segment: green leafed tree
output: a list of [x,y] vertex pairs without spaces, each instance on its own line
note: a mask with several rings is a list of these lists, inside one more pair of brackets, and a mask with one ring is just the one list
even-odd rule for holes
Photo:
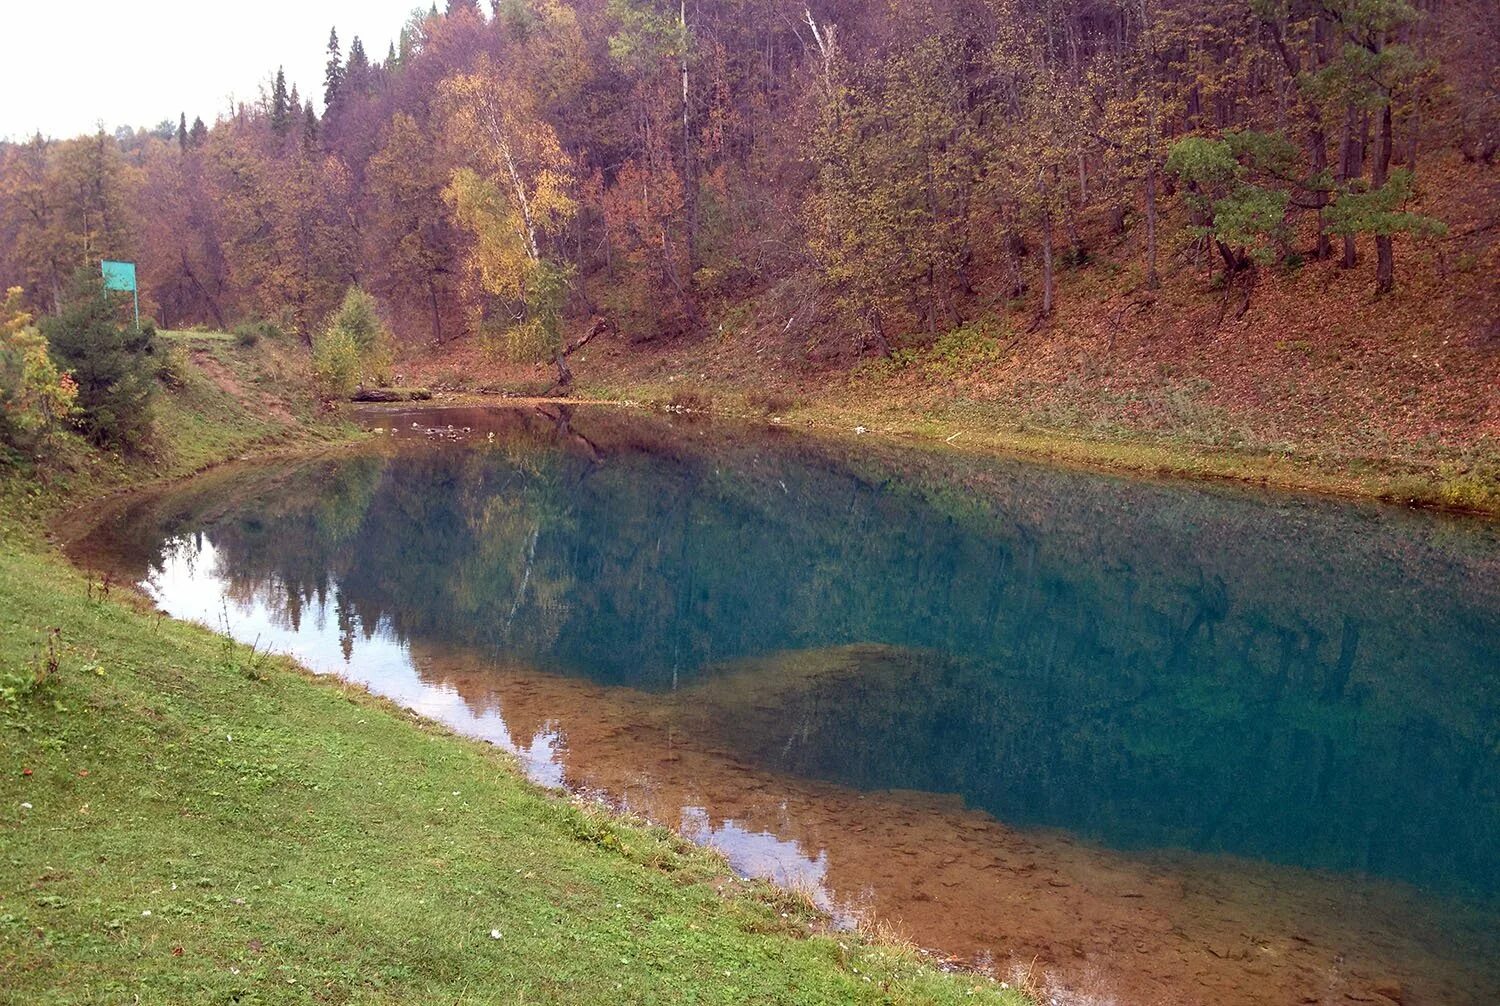
[[[1395,140],[1395,109],[1433,68],[1412,46],[1403,41],[1424,15],[1405,0],[1319,0],[1322,14],[1331,21],[1337,39],[1331,56],[1322,66],[1299,77],[1299,85],[1317,100],[1343,104],[1349,111],[1346,128],[1348,133],[1356,114],[1375,117],[1376,129],[1368,179],[1347,165],[1342,186],[1327,214],[1327,229],[1350,238],[1362,233],[1372,235],[1377,249],[1376,292],[1385,293],[1394,288],[1394,236],[1399,233],[1441,233],[1441,223],[1405,210],[1416,183],[1411,171],[1391,173]],[[1345,257],[1345,265],[1353,265],[1352,242]]]
[[1166,170],[1185,186],[1194,235],[1211,241],[1223,260],[1228,277],[1255,265],[1273,263],[1283,252],[1287,237],[1285,214],[1291,197],[1285,189],[1265,180],[1284,176],[1296,157],[1295,148],[1280,133],[1229,132],[1218,138],[1191,136],[1178,141],[1167,155]]
[[314,341],[314,380],[320,394],[327,400],[347,398],[360,386],[387,386],[391,378],[392,351],[390,334],[380,316],[374,298],[359,286],[352,286]]

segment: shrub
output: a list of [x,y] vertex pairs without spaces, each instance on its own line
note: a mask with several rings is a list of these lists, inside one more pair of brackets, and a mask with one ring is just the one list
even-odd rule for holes
[[314,342],[315,378],[324,400],[350,395],[360,385],[389,386],[392,380],[393,355],[390,334],[379,317],[374,299],[359,286],[351,286],[340,305],[327,320],[323,332]]
[[184,352],[178,347],[167,345],[159,348],[155,354],[156,364],[154,372],[157,380],[167,388],[176,390],[186,386],[188,366]]
[[73,413],[78,388],[69,374],[60,372],[49,353],[47,341],[33,324],[31,316],[20,308],[20,288],[11,288],[0,306],[0,440],[12,447],[27,450],[48,436],[58,421]]
[[273,340],[281,337],[282,331],[277,324],[268,320],[258,319],[244,322],[236,326],[233,331],[236,343],[243,348],[254,348],[262,339]]
[[936,377],[958,377],[978,367],[997,361],[1003,355],[998,335],[1004,329],[994,318],[981,318],[941,334],[928,353],[926,370]]
[[359,348],[352,336],[341,327],[334,326],[326,330],[315,339],[313,349],[313,381],[319,395],[325,401],[349,398],[359,386],[361,362]]
[[101,446],[134,447],[141,445],[151,431],[156,347],[152,334],[117,321],[117,308],[104,289],[101,278],[85,270],[76,275],[62,314],[43,320],[41,329],[57,362],[70,370],[77,385],[78,425],[90,440]]
[[342,328],[354,341],[361,354],[368,353],[388,336],[379,318],[374,298],[360,287],[356,285],[349,288],[340,306],[329,319],[328,326]]
[[505,357],[512,363],[544,363],[551,359],[553,351],[553,340],[544,325],[536,319],[529,319],[507,329],[504,336]]

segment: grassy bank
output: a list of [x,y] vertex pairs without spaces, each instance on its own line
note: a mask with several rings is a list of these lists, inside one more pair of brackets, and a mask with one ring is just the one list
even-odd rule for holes
[[335,440],[348,431],[320,422],[274,385],[274,362],[253,347],[200,339],[162,399],[156,457],[120,462],[73,447],[45,471],[8,473],[0,512],[0,822],[0,1002],[886,1003],[1023,1002],[1018,994],[970,976],[943,974],[897,948],[819,932],[822,923],[791,898],[728,877],[721,861],[671,835],[538,790],[496,749],[451,735],[367,694],[252,652],[206,630],[160,617],[128,592],[89,582],[43,542],[42,530],[67,504],[133,482],[197,469],[252,450]]
[[1152,477],[1238,482],[1279,491],[1312,493],[1487,515],[1500,515],[1500,454],[1478,451],[1442,462],[1341,454],[1335,451],[1315,454],[1206,445],[1185,436],[1146,436],[1126,428],[1088,433],[1048,427],[988,403],[957,402],[915,407],[897,401],[880,406],[825,402],[793,407],[788,418],[819,429],[847,433],[862,427],[870,433],[962,451],[1008,455],[1059,464]]
[[310,389],[305,349],[290,340],[243,345],[224,333],[206,332],[163,332],[157,357],[158,387],[153,403],[153,432],[141,450],[125,455],[93,449],[74,436],[56,437],[42,461],[24,461],[14,466],[0,465],[0,540],[33,543],[59,515],[78,510],[103,494],[186,476],[231,459],[288,450],[304,451],[341,443],[359,434],[353,425],[317,405]]

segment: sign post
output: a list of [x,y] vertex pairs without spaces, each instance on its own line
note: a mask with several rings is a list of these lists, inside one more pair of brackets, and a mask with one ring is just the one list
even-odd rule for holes
[[137,285],[135,264],[131,262],[123,262],[104,260],[101,264],[101,272],[106,290],[130,291],[133,295],[135,326],[138,331],[140,326],[138,289]]

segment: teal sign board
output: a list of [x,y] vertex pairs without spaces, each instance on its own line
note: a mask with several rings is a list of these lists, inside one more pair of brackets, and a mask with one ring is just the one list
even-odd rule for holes
[[101,263],[101,270],[106,289],[122,291],[133,291],[137,290],[135,264],[128,262],[119,262],[106,260]]
[[105,260],[100,263],[104,285],[107,290],[128,291],[134,293],[136,326],[139,327],[139,310],[135,263],[123,262]]

